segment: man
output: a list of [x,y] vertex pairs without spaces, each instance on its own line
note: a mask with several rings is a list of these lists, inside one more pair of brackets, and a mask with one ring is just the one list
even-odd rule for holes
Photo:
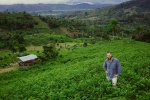
[[121,75],[122,70],[119,60],[113,57],[111,53],[112,52],[107,52],[106,56],[107,54],[107,58],[104,62],[103,66],[104,70],[106,73],[106,77],[108,80],[112,80],[112,85],[115,86],[116,86],[117,82],[117,76]]

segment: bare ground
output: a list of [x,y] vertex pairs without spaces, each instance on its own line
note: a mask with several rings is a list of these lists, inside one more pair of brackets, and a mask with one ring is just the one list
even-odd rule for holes
[[15,64],[9,64],[11,65],[4,68],[0,68],[0,74],[7,72],[14,71],[12,70],[16,70],[20,67],[19,66],[16,62]]

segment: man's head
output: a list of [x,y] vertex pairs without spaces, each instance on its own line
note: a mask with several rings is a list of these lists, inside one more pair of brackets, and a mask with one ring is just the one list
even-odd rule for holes
[[108,51],[106,54],[107,58],[110,59],[112,58],[112,56],[111,52]]

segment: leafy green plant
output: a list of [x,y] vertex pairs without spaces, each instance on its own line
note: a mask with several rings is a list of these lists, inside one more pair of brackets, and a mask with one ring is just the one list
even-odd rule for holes
[[16,55],[15,55],[10,51],[0,51],[0,68],[6,67],[10,65],[12,63],[16,63],[18,59],[17,59]]
[[48,46],[43,46],[44,52],[43,50],[43,55],[39,56],[40,59],[44,62],[50,59],[55,59],[58,55],[58,51],[56,49],[55,44],[51,44]]

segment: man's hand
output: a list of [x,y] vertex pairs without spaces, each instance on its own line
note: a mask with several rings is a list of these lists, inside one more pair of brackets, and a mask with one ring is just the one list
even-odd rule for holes
[[106,74],[108,74],[108,71],[106,71]]
[[113,76],[117,77],[119,75],[116,74]]

